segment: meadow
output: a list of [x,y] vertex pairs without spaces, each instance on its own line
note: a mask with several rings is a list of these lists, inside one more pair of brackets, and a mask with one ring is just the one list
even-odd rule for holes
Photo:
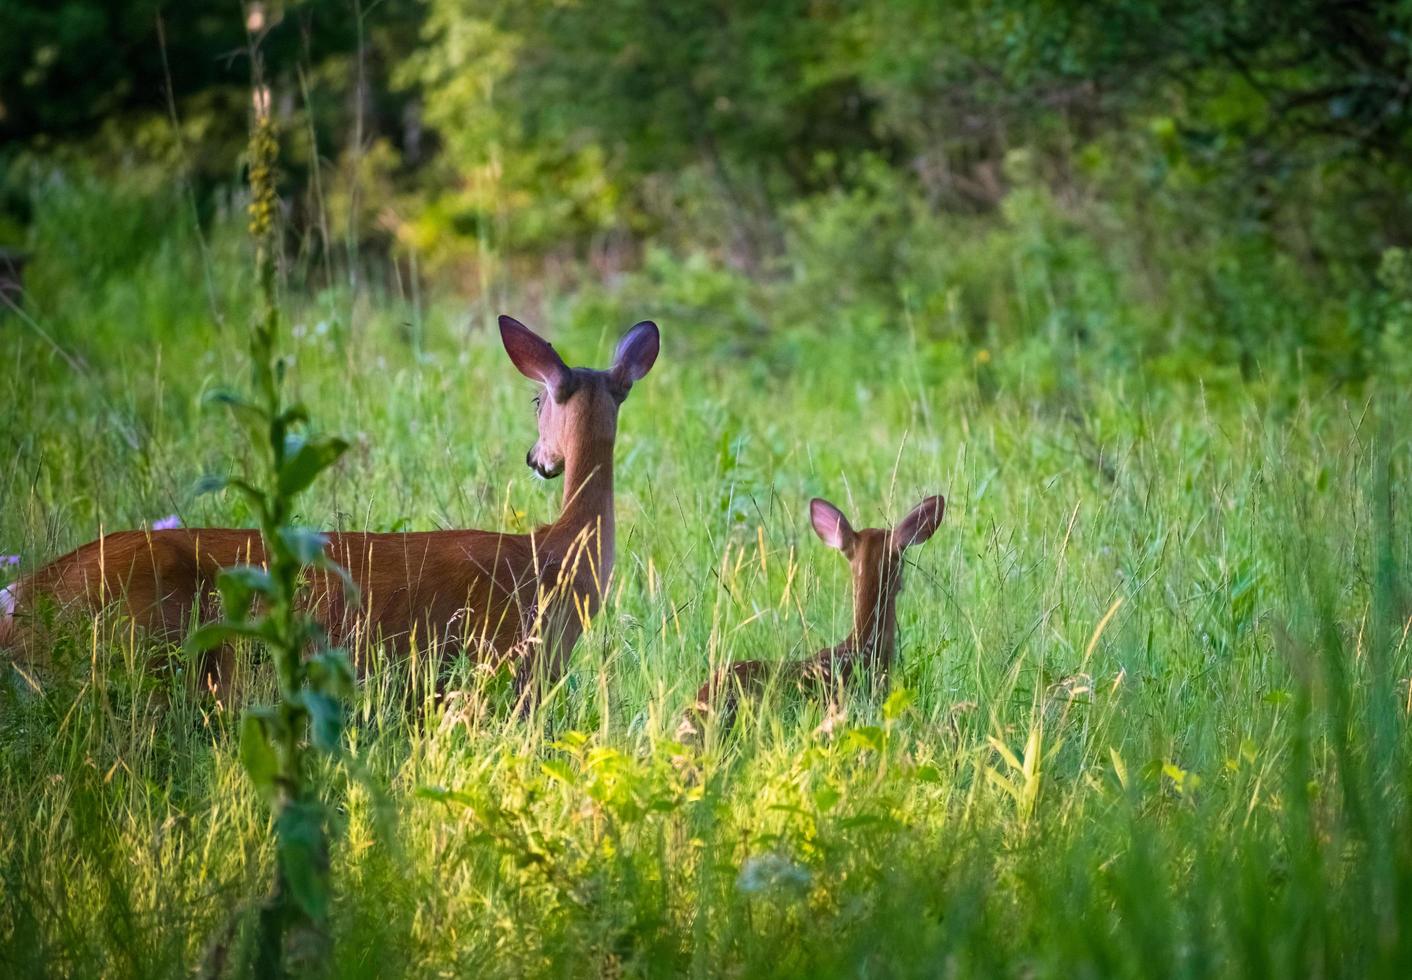
[[[617,454],[618,561],[611,590],[560,686],[528,719],[516,716],[502,680],[462,663],[446,704],[406,702],[411,666],[374,672],[353,699],[349,765],[321,763],[317,783],[337,807],[330,976],[1405,976],[1412,972],[1412,760],[1408,752],[1409,668],[1408,390],[1392,381],[1339,384],[1290,360],[1246,378],[1219,354],[1184,363],[1078,335],[1069,325],[1139,314],[1090,284],[1058,248],[1034,248],[1023,227],[973,279],[994,290],[978,344],[952,288],[842,300],[807,270],[764,288],[716,267],[658,256],[637,273],[533,294],[415,295],[393,275],[282,296],[291,386],[322,430],[344,434],[354,448],[307,496],[302,521],[323,529],[530,528],[555,514],[560,486],[536,481],[522,461],[534,435],[529,386],[508,364],[492,323],[507,311],[548,334],[572,364],[604,365],[621,330],[649,316],[662,326],[662,357],[624,405]],[[234,737],[240,706],[216,703],[181,672],[157,678],[140,668],[147,652],[119,617],[103,617],[66,634],[46,677],[7,672],[0,698],[0,971],[9,976],[214,976],[240,971],[271,871],[268,816],[243,774]],[[0,537],[8,579],[99,533],[177,518],[187,526],[251,524],[239,497],[194,492],[202,474],[228,471],[249,453],[227,418],[199,407],[203,391],[244,378],[243,333],[253,313],[247,242],[229,217],[196,242],[174,193],[121,198],[82,182],[54,184],[36,215],[36,238],[50,259],[33,269],[22,310],[2,315]],[[852,690],[839,710],[778,690],[697,747],[677,740],[680,712],[710,670],[733,659],[801,656],[848,632],[848,568],[808,530],[808,498],[829,497],[859,525],[889,525],[924,495],[940,492],[949,502],[940,531],[910,555],[900,607],[900,662],[886,691]],[[269,697],[269,665],[251,648],[241,663],[248,698]]]

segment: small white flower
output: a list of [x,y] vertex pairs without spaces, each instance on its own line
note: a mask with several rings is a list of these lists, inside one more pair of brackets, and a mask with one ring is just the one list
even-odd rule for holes
[[785,856],[774,852],[751,856],[743,863],[735,885],[739,891],[750,894],[774,890],[803,892],[811,885],[812,877],[808,869]]

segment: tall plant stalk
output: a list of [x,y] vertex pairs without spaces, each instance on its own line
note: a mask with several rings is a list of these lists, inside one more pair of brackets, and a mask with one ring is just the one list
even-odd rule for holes
[[325,536],[294,524],[294,501],[348,446],[339,438],[311,435],[306,407],[285,400],[285,361],[279,356],[280,313],[276,283],[278,137],[255,52],[255,113],[249,143],[249,231],[255,247],[255,269],[260,308],[249,335],[250,394],[224,390],[213,392],[208,400],[228,407],[244,429],[261,466],[248,477],[206,480],[207,489],[229,488],[243,495],[257,515],[264,542],[264,564],[227,568],[217,580],[225,618],[197,629],[189,643],[198,650],[243,639],[255,641],[269,652],[277,677],[278,701],[244,711],[240,731],[240,758],[253,784],[272,810],[276,865],[273,889],[259,916],[255,972],[260,977],[286,976],[290,964],[323,957],[327,950],[327,920],[331,898],[328,811],[310,781],[308,745],[334,756],[341,754],[345,699],[351,695],[354,677],[345,651],[329,647],[324,633],[299,599],[308,577],[352,590],[348,575],[327,556]]

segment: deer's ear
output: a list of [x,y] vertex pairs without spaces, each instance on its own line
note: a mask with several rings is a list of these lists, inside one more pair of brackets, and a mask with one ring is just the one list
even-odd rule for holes
[[502,314],[499,318],[499,326],[502,342],[509,357],[518,370],[528,378],[543,383],[554,395],[562,390],[570,378],[570,371],[552,345],[514,318]]
[[642,321],[635,325],[623,336],[618,345],[610,372],[613,383],[624,392],[635,382],[645,376],[654,364],[659,352],[660,340],[658,328],[652,321]]
[[941,495],[927,497],[910,512],[893,528],[893,543],[899,549],[904,549],[912,545],[923,543],[933,535],[943,518],[945,507],[945,500]]
[[810,516],[812,525],[816,533],[826,545],[846,553],[852,550],[855,539],[855,533],[845,515],[831,503],[821,498],[814,498],[810,504]]

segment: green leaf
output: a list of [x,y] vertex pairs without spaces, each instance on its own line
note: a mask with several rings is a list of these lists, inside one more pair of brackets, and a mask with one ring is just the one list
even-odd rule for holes
[[287,455],[279,473],[278,488],[280,494],[289,497],[297,494],[309,486],[320,473],[339,459],[348,448],[348,443],[341,439],[330,437],[321,437],[303,442],[292,455]]
[[274,583],[264,569],[251,565],[238,565],[222,570],[217,579],[217,586],[221,596],[224,613],[229,621],[239,621],[248,616],[253,595],[271,596],[274,591]]
[[303,702],[310,715],[310,734],[312,743],[322,750],[331,754],[339,754],[342,748],[343,710],[340,701],[327,693],[306,689],[303,695]]
[[311,529],[295,527],[280,527],[277,532],[279,540],[295,559],[298,563],[305,565],[317,563],[323,556],[328,540],[326,536]]
[[251,438],[258,438],[269,416],[263,408],[253,403],[239,393],[229,388],[216,388],[206,393],[201,400],[204,407],[224,407],[230,410],[239,425],[246,429]]
[[233,639],[243,638],[264,640],[268,639],[261,622],[239,621],[220,621],[218,622],[205,624],[192,631],[186,638],[185,647],[189,652],[204,652]]
[[845,738],[845,744],[858,751],[881,751],[885,744],[886,736],[882,729],[876,726],[861,726],[847,730]]
[[256,710],[250,710],[245,713],[242,719],[240,737],[240,759],[259,795],[268,801],[274,798],[278,768],[277,756],[270,736],[268,715]]
[[919,782],[934,784],[942,782],[942,775],[938,767],[930,763],[926,763],[916,767],[912,774],[914,779]]
[[234,489],[242,495],[257,514],[263,516],[267,511],[267,498],[265,494],[245,480],[228,478],[224,482],[224,488]]
[[542,770],[550,777],[567,785],[574,785],[576,781],[576,776],[571,766],[563,760],[557,759],[549,759],[541,763]]
[[329,863],[322,808],[315,802],[299,801],[285,805],[276,819],[277,858],[284,882],[297,905],[317,924],[326,920],[330,898]]
[[883,718],[888,721],[894,721],[901,717],[912,705],[915,701],[915,694],[906,688],[898,687],[890,693],[883,706]]
[[339,648],[328,648],[320,651],[306,661],[306,674],[308,686],[312,691],[338,698],[351,697],[354,692],[355,678],[354,672],[346,650]]
[[217,474],[205,474],[198,479],[193,487],[193,492],[197,495],[206,495],[223,491],[229,484],[229,479],[225,476]]
[[296,424],[308,424],[310,416],[307,407],[301,402],[296,402],[287,407],[281,415],[281,419],[287,427]]
[[207,391],[201,399],[203,407],[223,407],[231,410],[242,424],[263,424],[267,416],[264,409],[252,402],[239,392],[231,388],[219,387]]

